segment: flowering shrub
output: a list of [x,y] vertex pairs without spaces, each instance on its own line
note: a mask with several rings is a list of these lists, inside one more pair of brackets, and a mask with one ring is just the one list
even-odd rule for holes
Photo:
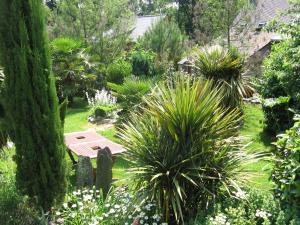
[[[294,214],[290,211],[283,211],[280,207],[279,201],[277,201],[271,193],[267,192],[262,192],[258,190],[250,190],[247,192],[242,193],[237,193],[236,197],[240,199],[234,201],[230,200],[226,200],[221,203],[216,205],[215,209],[210,209],[211,213],[208,213],[208,210],[201,212],[198,217],[198,221],[194,224],[199,225],[272,225],[270,224],[279,225],[293,225],[300,224],[299,218]],[[239,198],[238,195],[243,197]]]
[[99,225],[103,224],[108,225],[141,225],[139,224],[148,225],[166,225],[166,223],[161,222],[161,215],[157,213],[156,205],[152,202],[145,200],[138,204],[134,203],[133,195],[132,195],[123,188],[118,188],[110,193],[106,200],[104,201],[101,193],[95,189],[87,189],[75,191],[69,194],[66,201],[60,209],[53,209],[50,225],[57,225],[61,224],[70,225]]
[[99,118],[104,118],[112,115],[112,113],[117,107],[116,101],[117,101],[116,97],[113,96],[104,89],[100,90],[102,91],[96,90],[95,97],[90,97],[88,93],[86,91],[86,95],[90,108],[91,106],[91,116],[89,119],[91,122]]
[[105,89],[100,90],[102,91],[96,90],[95,96],[94,98],[89,96],[89,95],[86,91],[86,95],[89,105],[94,107],[101,106],[112,106],[116,104],[116,101],[117,99],[106,91]]

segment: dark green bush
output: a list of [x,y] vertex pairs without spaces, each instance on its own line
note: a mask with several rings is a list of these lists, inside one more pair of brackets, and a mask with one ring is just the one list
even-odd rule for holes
[[39,221],[39,214],[37,210],[33,208],[31,204],[29,204],[29,199],[18,194],[18,192],[15,186],[15,182],[12,178],[8,177],[4,177],[4,176],[0,174],[0,224],[7,225],[43,225]]
[[117,109],[117,106],[115,105],[111,105],[113,106],[97,106],[93,108],[92,107],[92,111],[91,116],[93,116],[97,119],[106,118],[110,116],[113,111]]
[[281,97],[277,98],[273,98],[265,99],[263,102],[262,110],[263,109],[265,115],[266,131],[272,134],[276,134],[277,133],[285,130],[291,127],[293,123],[293,118],[294,114],[290,109],[290,97]]
[[131,52],[130,60],[132,64],[132,71],[134,75],[139,76],[151,76],[155,75],[155,56],[156,56],[153,52],[149,51],[141,50],[138,50]]
[[103,108],[99,107],[94,110],[94,114],[96,118],[101,118],[102,117],[103,118],[107,116],[107,114],[105,110]]
[[276,149],[275,153],[276,157],[274,161],[275,164],[272,175],[272,179],[275,184],[275,193],[288,209],[294,209],[298,210],[298,215],[300,215],[300,123],[299,117],[293,127],[289,130],[287,130],[284,134],[278,135],[278,139],[276,143]]
[[101,67],[97,61],[94,61],[89,52],[86,44],[80,41],[69,38],[57,38],[52,41],[50,46],[52,55],[53,72],[55,76],[57,93],[58,96],[61,102],[67,97],[71,104],[73,103],[73,98],[77,96],[83,96],[87,92],[93,92],[97,89],[101,89],[104,84],[104,79],[102,74]]
[[169,18],[164,18],[166,19],[162,19],[153,25],[145,34],[141,40],[141,46],[145,49],[150,50],[154,52],[158,55],[159,61],[164,59],[176,63],[180,60],[182,55],[186,49],[186,42],[187,38],[181,31],[177,23],[173,20]]
[[116,125],[119,126],[124,122],[129,120],[128,119],[130,112],[134,110],[142,101],[143,96],[150,92],[152,86],[152,82],[151,80],[135,78],[129,78],[131,79],[126,79],[125,82],[121,85],[114,84],[112,83],[108,83],[108,86],[112,89],[113,93],[117,98],[119,100],[117,100],[122,110],[123,111],[119,112],[119,117]]
[[123,83],[125,78],[130,76],[132,72],[132,69],[131,64],[122,59],[120,59],[116,61],[108,66],[107,71],[107,81],[110,82],[118,84],[122,84]]

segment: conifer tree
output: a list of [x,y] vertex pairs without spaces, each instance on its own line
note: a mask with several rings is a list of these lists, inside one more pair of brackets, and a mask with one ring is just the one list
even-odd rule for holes
[[66,187],[65,170],[65,148],[56,92],[51,70],[51,65],[45,28],[45,21],[43,4],[42,0],[0,0],[0,46],[1,60],[4,67],[5,81],[5,106],[10,126],[10,136],[14,142],[16,147],[16,156],[15,158],[17,166],[16,177],[16,184],[21,193],[27,195],[36,201],[37,206],[41,206],[44,210],[48,210],[53,204],[62,200],[64,196]]

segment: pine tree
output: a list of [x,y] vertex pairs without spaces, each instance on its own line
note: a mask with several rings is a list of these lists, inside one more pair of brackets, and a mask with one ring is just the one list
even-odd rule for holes
[[42,0],[0,0],[0,46],[1,60],[4,67],[5,78],[6,112],[10,126],[10,135],[16,146],[16,156],[15,158],[17,166],[16,177],[16,184],[21,193],[25,194],[35,200],[37,206],[41,206],[44,210],[48,210],[54,203],[62,201],[64,196],[66,187],[65,168],[65,149],[58,105],[58,101],[51,69],[50,57],[48,47],[48,42],[45,30],[45,21],[44,10]]

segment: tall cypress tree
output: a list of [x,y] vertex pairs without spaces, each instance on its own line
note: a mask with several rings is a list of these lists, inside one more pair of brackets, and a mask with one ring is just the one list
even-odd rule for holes
[[0,46],[1,60],[4,67],[5,78],[6,112],[10,126],[10,135],[16,146],[16,156],[15,158],[17,166],[16,179],[17,186],[21,193],[25,194],[36,200],[37,205],[42,207],[47,211],[53,204],[62,200],[64,196],[66,187],[65,170],[65,150],[62,130],[54,81],[51,70],[51,65],[48,47],[47,36],[45,30],[45,21],[44,10],[42,0],[0,0]]

